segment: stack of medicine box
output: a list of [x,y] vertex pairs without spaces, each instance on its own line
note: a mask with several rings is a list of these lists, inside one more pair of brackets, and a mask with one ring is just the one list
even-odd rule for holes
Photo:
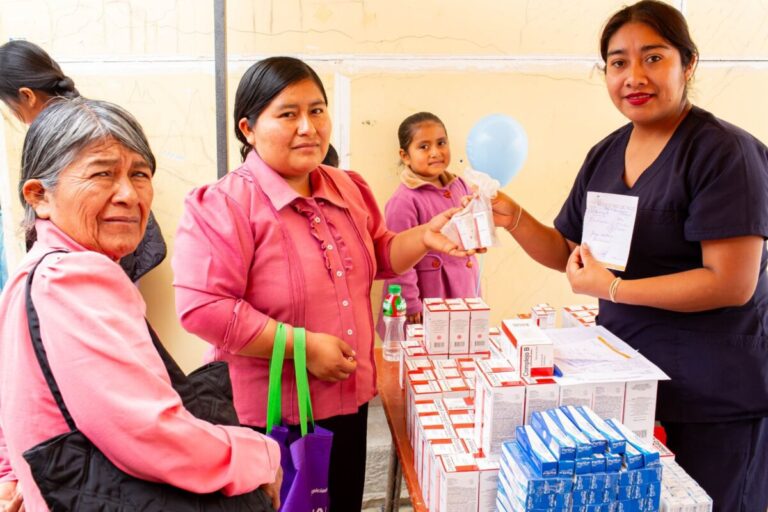
[[497,483],[498,463],[490,460],[482,455],[470,439],[473,419],[472,400],[466,397],[437,399],[416,404],[415,409],[417,417],[413,442],[414,450],[414,466],[425,503],[430,511],[451,512],[457,510],[468,510],[474,512],[491,512],[494,508]]
[[561,325],[563,328],[572,327],[590,327],[596,325],[596,320],[598,313],[598,305],[572,305],[563,307]]
[[536,412],[532,418],[532,424],[518,428],[516,441],[504,443],[499,478],[498,511],[531,510],[595,512],[609,511],[642,512],[659,510],[661,471],[658,453],[649,448],[618,422],[603,421],[587,408],[568,407]]
[[666,458],[662,460],[664,478],[662,480],[660,512],[711,512],[713,508],[713,501],[706,493],[673,459]]
[[490,315],[490,307],[480,298],[452,299],[430,298],[424,298],[423,303],[424,345],[428,354],[454,357],[470,354],[483,354],[488,352],[488,342]]
[[[555,377],[559,390],[558,405],[582,405],[590,407],[602,418],[616,418],[647,443],[652,443],[655,420],[655,414],[658,385],[658,374],[649,374],[647,380],[636,374],[630,379],[624,378],[621,374],[617,374],[617,380],[594,379],[594,369],[588,365],[582,365],[581,370],[571,369],[563,375]],[[558,351],[558,345],[572,333],[587,333],[587,337],[599,340],[610,349],[624,343],[602,326],[581,329],[568,328],[545,331],[553,340],[556,355]]]
[[523,423],[526,391],[517,369],[512,362],[505,358],[475,360],[475,395],[474,441],[484,454],[493,460],[497,460],[501,452],[501,443],[514,437],[515,428]]

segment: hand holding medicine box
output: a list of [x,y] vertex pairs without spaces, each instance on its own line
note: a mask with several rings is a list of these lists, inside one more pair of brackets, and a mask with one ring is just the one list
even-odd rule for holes
[[456,213],[442,229],[441,233],[454,242],[461,245],[466,250],[477,249],[490,247],[495,244],[495,227],[493,223],[493,216],[490,206],[490,200],[486,201],[478,197],[474,197],[460,212]]

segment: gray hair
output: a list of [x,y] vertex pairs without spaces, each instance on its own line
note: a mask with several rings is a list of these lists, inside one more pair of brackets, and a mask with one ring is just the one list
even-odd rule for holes
[[23,186],[26,181],[33,179],[40,180],[46,190],[54,191],[58,183],[61,172],[75,161],[83,150],[92,144],[113,139],[142,156],[154,174],[156,166],[156,161],[142,128],[133,116],[123,108],[108,102],[82,98],[66,99],[53,99],[33,122],[24,140],[19,187],[19,193],[25,212],[25,217],[22,224],[29,242],[35,239],[34,226],[36,215],[34,209],[26,201],[23,195]]

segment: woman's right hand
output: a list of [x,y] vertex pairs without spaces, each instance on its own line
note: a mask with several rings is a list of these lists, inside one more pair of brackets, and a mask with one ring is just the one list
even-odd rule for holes
[[17,490],[17,482],[15,481],[6,482],[0,483],[0,512],[24,512],[25,508],[24,507],[22,494],[18,488]]
[[260,487],[272,502],[272,506],[274,510],[278,510],[281,505],[280,498],[280,494],[283,478],[283,472],[282,467],[278,466],[275,481],[271,483],[261,485]]
[[355,352],[350,345],[335,336],[324,333],[318,333],[306,331],[307,370],[313,375],[322,381],[336,382],[347,379],[356,369]]

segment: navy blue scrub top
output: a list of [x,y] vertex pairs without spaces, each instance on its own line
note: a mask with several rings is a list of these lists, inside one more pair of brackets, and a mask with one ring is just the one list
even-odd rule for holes
[[[615,274],[629,280],[670,274],[702,267],[701,241],[752,235],[768,238],[768,148],[748,133],[693,106],[659,156],[643,173],[631,189],[623,181],[625,149],[633,126],[629,124],[617,130],[591,149],[554,224],[567,240],[580,244],[588,190],[638,197],[638,208],[626,271]],[[764,244],[760,266],[760,274],[755,294],[744,306],[725,308],[696,313],[681,313],[649,307],[625,305],[600,300],[598,322],[639,350],[673,379],[660,384],[656,418],[663,421],[706,422],[768,416],[768,283],[765,272],[768,257]]]

